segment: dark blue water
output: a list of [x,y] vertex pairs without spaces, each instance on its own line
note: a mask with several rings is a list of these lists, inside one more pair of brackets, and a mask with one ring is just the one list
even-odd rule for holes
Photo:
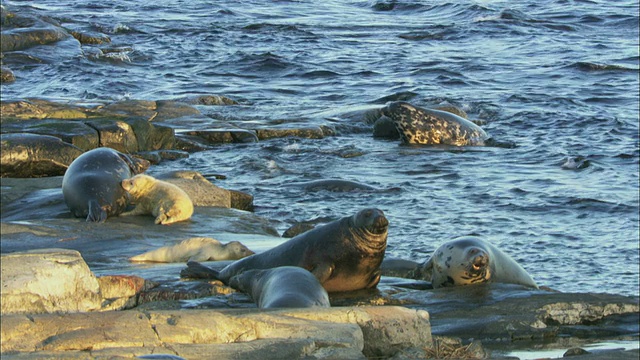
[[[465,234],[483,235],[519,260],[539,283],[563,291],[590,291],[639,294],[639,66],[638,1],[346,1],[110,1],[41,1],[4,1],[5,5],[54,17],[67,28],[108,34],[112,44],[80,47],[75,41],[31,50],[41,61],[24,60],[11,67],[19,81],[2,87],[2,100],[32,97],[67,100],[170,99],[199,94],[221,94],[242,102],[242,106],[200,108],[214,122],[219,118],[246,129],[282,123],[328,125],[338,129],[338,135],[319,140],[278,139],[247,145],[227,145],[193,155],[188,159],[160,165],[157,171],[176,168],[228,175],[219,185],[253,193],[258,214],[281,222],[281,232],[294,220],[345,216],[370,205],[383,209],[390,219],[389,255],[424,261],[440,243]],[[518,144],[515,149],[489,148],[450,149],[400,146],[398,142],[373,139],[370,126],[346,115],[354,110],[378,107],[395,98],[426,106],[448,103],[461,107],[493,137]],[[290,183],[329,178],[353,180],[384,189],[399,187],[399,191],[333,193],[304,191]]]

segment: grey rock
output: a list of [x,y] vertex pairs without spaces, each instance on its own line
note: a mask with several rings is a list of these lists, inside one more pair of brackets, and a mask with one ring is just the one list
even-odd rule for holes
[[77,147],[65,142],[54,136],[25,133],[12,133],[0,135],[0,177],[16,177],[21,178],[63,175],[71,162],[76,158],[81,155],[83,151]]
[[3,254],[1,264],[2,268],[1,303],[2,314],[21,313],[39,313],[93,311],[101,308],[102,300],[98,281],[82,258],[79,252],[73,250],[55,249],[44,249],[19,253]]

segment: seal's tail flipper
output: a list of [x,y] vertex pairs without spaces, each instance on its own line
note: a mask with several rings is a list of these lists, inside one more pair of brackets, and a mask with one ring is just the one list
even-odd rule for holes
[[107,213],[100,205],[97,201],[93,200],[91,200],[88,205],[88,215],[86,219],[87,222],[105,222],[107,218]]
[[187,268],[181,270],[180,275],[183,278],[208,279],[218,279],[219,272],[201,264],[197,262],[193,261],[189,261],[187,264]]

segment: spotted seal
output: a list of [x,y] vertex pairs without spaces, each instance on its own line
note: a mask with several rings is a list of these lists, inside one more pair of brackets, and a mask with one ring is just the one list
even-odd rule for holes
[[376,287],[380,279],[380,266],[385,253],[388,227],[389,222],[381,210],[373,208],[362,209],[354,215],[341,218],[303,233],[267,251],[244,258],[229,265],[218,272],[196,262],[188,262],[187,267],[180,272],[183,277],[200,278],[215,278],[228,284],[230,278],[244,271],[252,269],[265,269],[283,266],[298,266],[309,270],[320,282],[328,292],[348,291]]
[[127,155],[106,147],[101,147],[86,152],[79,156],[70,164],[63,177],[62,190],[65,202],[72,214],[76,217],[84,217],[87,221],[102,222],[106,220],[108,216],[114,216],[124,212],[128,204],[127,194],[121,185],[122,180],[129,178],[146,170],[150,165],[148,161]]
[[452,113],[445,111],[417,107],[405,102],[391,102],[381,109],[381,114],[392,120],[398,132],[403,143],[410,144],[439,145],[464,146],[486,146],[484,145],[511,147],[512,144],[498,143],[490,139],[484,130],[472,122]]
[[424,271],[432,271],[431,280],[434,288],[464,285],[491,282],[518,284],[535,288],[539,288],[530,275],[514,260],[508,255],[490,243],[476,237],[469,236],[456,239],[446,243],[437,248],[430,259],[425,263]]
[[307,270],[296,266],[283,266],[270,269],[255,269],[245,271],[230,278],[229,282],[230,286],[250,295],[259,308],[296,308],[319,307],[329,307],[330,303],[327,292],[322,286],[316,277]]

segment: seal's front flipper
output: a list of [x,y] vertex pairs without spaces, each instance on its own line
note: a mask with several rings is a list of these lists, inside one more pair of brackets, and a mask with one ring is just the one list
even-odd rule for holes
[[219,280],[218,276],[219,272],[201,264],[197,262],[193,261],[189,261],[187,264],[187,268],[181,270],[180,275],[183,278],[206,279],[214,279]]
[[311,272],[318,280],[321,284],[328,280],[332,275],[335,267],[334,264],[326,263],[322,263],[324,264],[319,264],[314,267],[311,271]]
[[87,222],[105,222],[107,218],[107,211],[101,207],[99,203],[95,200],[91,200],[88,205],[88,215],[86,219]]

